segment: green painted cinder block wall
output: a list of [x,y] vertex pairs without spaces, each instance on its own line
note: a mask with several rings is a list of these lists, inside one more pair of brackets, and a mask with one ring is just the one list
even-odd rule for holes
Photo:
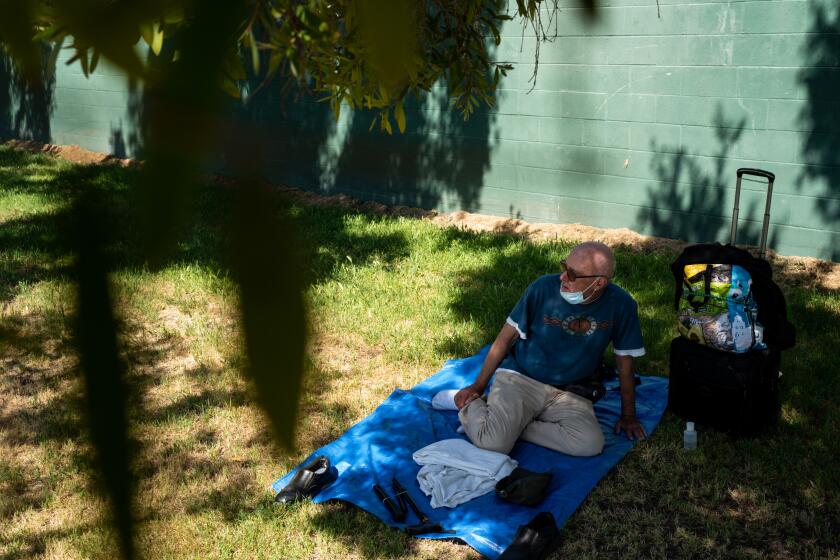
[[[586,26],[576,0],[563,0],[559,15],[551,24],[559,38],[540,45],[537,78],[533,82],[535,40],[531,29],[510,23],[494,56],[517,66],[502,82],[495,107],[480,110],[466,122],[446,104],[445,85],[410,106],[408,132],[390,137],[369,128],[372,114],[344,111],[337,123],[326,106],[306,96],[281,99],[277,88],[265,90],[235,110],[237,117],[263,132],[269,143],[272,164],[266,173],[275,181],[327,193],[343,192],[366,199],[445,210],[463,210],[543,222],[577,222],[600,227],[627,227],[645,233],[694,241],[727,240],[737,167],[757,167],[775,172],[769,246],[780,253],[840,260],[840,8],[831,0],[697,1],[611,0],[603,3],[597,23]],[[59,63],[49,100],[49,119],[29,117],[39,130],[29,131],[19,109],[26,96],[9,90],[5,120],[0,86],[0,134],[34,137],[132,156],[143,147],[138,125],[143,93],[107,64],[86,80],[77,66]],[[763,183],[744,180],[738,241],[756,243],[764,208]]]
[[106,61],[101,61],[92,75],[85,77],[78,63],[67,64],[74,52],[69,49],[60,49],[54,69],[48,71],[45,66],[49,53],[44,50],[44,86],[36,89],[22,80],[9,60],[0,53],[0,137],[33,140],[58,144],[72,144],[96,151],[128,156],[138,154],[142,145],[139,122],[142,102],[142,86],[127,79],[121,71]]

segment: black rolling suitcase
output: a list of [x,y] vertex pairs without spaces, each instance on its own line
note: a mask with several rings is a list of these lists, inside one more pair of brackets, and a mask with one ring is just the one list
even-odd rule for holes
[[[672,265],[676,288],[675,308],[679,308],[687,289],[689,304],[702,311],[714,289],[715,274],[721,275],[728,271],[730,295],[735,284],[735,269],[747,272],[749,280],[738,293],[741,301],[747,302],[746,326],[738,333],[751,335],[741,347],[721,335],[704,338],[706,325],[694,326],[687,319],[680,329],[683,335],[671,342],[668,409],[685,419],[737,435],[754,435],[777,424],[780,413],[779,386],[780,351],[795,345],[795,331],[787,319],[785,297],[772,279],[771,267],[765,258],[774,175],[765,170],[738,168],[735,198],[729,244],[710,243],[688,246]],[[768,179],[768,191],[758,259],[735,245],[742,175],[754,175]],[[761,327],[760,336],[756,337],[756,324]],[[697,274],[687,280],[688,270]]]
[[780,412],[779,390],[780,376],[780,352],[771,347],[742,354],[735,354],[696,344],[683,337],[676,337],[671,344],[669,395],[668,408],[686,420],[738,435],[754,435],[777,424]]

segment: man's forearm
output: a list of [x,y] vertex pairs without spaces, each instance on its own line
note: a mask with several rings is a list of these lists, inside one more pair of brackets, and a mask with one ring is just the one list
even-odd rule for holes
[[478,376],[473,384],[483,392],[498,366],[505,357],[516,339],[510,332],[511,327],[506,324],[492,345],[484,362]]
[[616,363],[619,373],[620,390],[621,394],[622,417],[636,417],[635,398],[635,382],[633,370],[633,358],[630,356],[622,356],[616,355]]
[[499,349],[495,343],[491,348],[483,364],[478,376],[473,384],[483,391],[487,386],[493,374],[507,353],[507,349]]

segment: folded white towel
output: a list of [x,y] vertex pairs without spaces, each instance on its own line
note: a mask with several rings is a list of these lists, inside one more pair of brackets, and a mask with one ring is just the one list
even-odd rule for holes
[[431,507],[453,507],[492,491],[497,482],[512,472],[519,465],[516,461],[503,454],[478,448],[463,439],[449,439],[436,442],[413,453],[413,459],[422,466],[417,477],[421,490],[431,497]]
[[454,398],[458,391],[457,389],[452,389],[450,390],[442,390],[435,395],[432,400],[432,407],[437,410],[446,410],[457,411],[458,409],[455,403]]

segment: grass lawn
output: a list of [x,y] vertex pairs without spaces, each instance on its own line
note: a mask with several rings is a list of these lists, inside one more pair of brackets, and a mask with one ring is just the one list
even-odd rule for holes
[[[368,214],[352,208],[288,202],[278,192],[276,212],[288,214],[298,227],[305,259],[310,338],[295,452],[275,448],[251,389],[238,373],[244,360],[238,329],[235,286],[222,259],[229,193],[217,186],[202,187],[195,221],[176,254],[162,269],[150,270],[140,262],[130,210],[136,170],[104,165],[93,170],[96,185],[106,193],[121,236],[111,245],[113,294],[119,308],[120,340],[129,373],[139,547],[146,558],[478,558],[468,546],[408,538],[349,505],[304,503],[285,510],[273,506],[270,484],[312,452],[370,413],[396,387],[408,388],[438,370],[446,359],[471,355],[492,339],[524,288],[536,277],[553,271],[572,246],[564,242],[532,243],[516,237],[442,228],[422,219]],[[563,545],[553,558],[840,558],[839,444],[840,404],[840,298],[839,294],[788,288],[789,312],[798,329],[799,345],[783,356],[783,419],[777,431],[760,439],[735,440],[702,430],[697,452],[681,450],[681,420],[667,413],[653,437],[637,446],[599,485],[563,529]],[[0,558],[115,558],[116,539],[106,520],[81,412],[79,371],[69,338],[75,298],[69,268],[73,261],[60,230],[74,191],[76,167],[50,157],[0,148]],[[667,349],[676,331],[669,264],[674,255],[636,252],[619,246],[617,281],[638,300],[648,354],[637,362],[641,373],[667,376]]]

